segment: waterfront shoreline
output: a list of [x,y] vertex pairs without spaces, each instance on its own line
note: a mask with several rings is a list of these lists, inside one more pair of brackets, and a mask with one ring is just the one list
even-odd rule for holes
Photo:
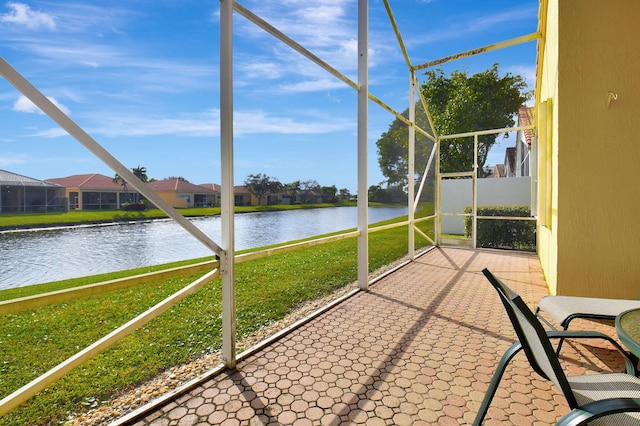
[[[9,214],[0,214],[0,233],[9,231],[15,232],[53,228],[57,229],[84,225],[93,226],[101,226],[143,222],[153,220],[171,220],[165,213],[158,209],[151,209],[141,212],[129,212],[118,210],[101,211],[97,210],[77,210],[59,213]],[[355,207],[357,203],[335,203],[283,205],[251,206],[236,206],[234,211],[236,214],[262,212],[314,209],[336,207]],[[220,207],[205,207],[201,208],[178,209],[177,211],[185,217],[190,218],[220,216]],[[396,205],[386,205],[378,203],[370,203],[369,207],[399,207]],[[59,219],[63,216],[76,216],[67,220]]]

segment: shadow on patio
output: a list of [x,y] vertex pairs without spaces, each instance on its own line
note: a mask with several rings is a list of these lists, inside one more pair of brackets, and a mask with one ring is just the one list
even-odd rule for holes
[[[538,259],[532,254],[445,248],[433,250],[374,284],[368,292],[360,292],[237,364],[237,371],[225,372],[129,423],[137,425],[335,425],[344,423],[374,425],[458,425],[472,422],[499,359],[514,340],[514,332],[497,295],[479,271],[486,266],[519,292],[531,308],[547,291]],[[484,424],[552,424],[568,410],[563,399],[547,381],[532,373],[521,352],[508,368]],[[622,360],[599,341],[592,341],[593,345],[565,344],[561,359],[571,375],[587,369],[624,371]],[[616,334],[610,326],[587,323],[609,334]]]

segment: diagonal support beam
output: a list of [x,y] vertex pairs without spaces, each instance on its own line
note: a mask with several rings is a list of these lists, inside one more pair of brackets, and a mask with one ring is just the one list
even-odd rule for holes
[[59,125],[86,148],[102,161],[134,188],[174,220],[199,241],[216,253],[220,252],[221,248],[202,231],[183,216],[136,176],[63,112],[1,57],[0,58],[0,74],[15,87],[35,105]]
[[31,397],[82,364],[94,357],[164,312],[220,275],[218,269],[214,269],[176,293],[170,296],[89,346],[74,355],[50,370],[14,392],[0,401],[0,416],[4,415],[20,404],[26,401]]
[[413,67],[414,70],[418,70],[428,68],[449,62],[492,51],[535,40],[540,38],[540,33],[533,33],[515,38],[501,42],[489,45],[463,52],[432,61],[417,65]]
[[233,3],[233,9],[238,13],[268,33],[272,35],[293,49],[345,83],[356,90],[360,90],[360,86],[344,75],[327,63],[282,32],[246,8],[235,1]]

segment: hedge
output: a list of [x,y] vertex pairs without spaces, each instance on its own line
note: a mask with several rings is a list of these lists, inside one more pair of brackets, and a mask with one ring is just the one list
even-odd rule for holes
[[[520,250],[527,251],[535,251],[536,247],[536,222],[531,220],[483,219],[478,219],[476,241],[477,247]],[[531,217],[530,207],[526,206],[477,206],[477,216]],[[465,236],[470,239],[472,231],[472,217],[465,217]],[[472,213],[472,208],[467,206],[464,213]]]

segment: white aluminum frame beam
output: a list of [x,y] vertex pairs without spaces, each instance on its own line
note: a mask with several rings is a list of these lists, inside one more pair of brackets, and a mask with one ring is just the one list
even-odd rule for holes
[[128,322],[56,366],[4,398],[0,402],[0,416],[7,413],[74,369],[110,347],[119,341],[195,292],[220,275],[218,269],[214,269],[181,290],[173,294],[146,311],[140,314]]
[[52,102],[6,62],[4,58],[0,57],[0,74],[15,87],[36,106],[57,123],[67,132],[132,186],[141,194],[163,211],[199,241],[215,253],[219,253],[222,249],[203,232],[178,212],[147,185],[144,183],[63,112]]
[[415,210],[413,207],[415,204],[415,129],[416,118],[415,97],[416,87],[415,83],[414,72],[410,70],[409,93],[409,120],[411,124],[408,129],[408,191],[408,220],[410,224],[408,227],[408,255],[411,260],[415,260],[415,237],[414,228]]
[[461,59],[492,51],[539,39],[542,35],[538,32],[536,32],[497,43],[488,45],[435,60],[423,63],[412,67],[413,70],[419,70],[439,65]]
[[234,214],[235,201],[233,175],[234,170],[233,139],[233,13],[234,0],[221,0],[220,19],[220,107],[221,113],[220,134],[221,156],[221,196],[222,250],[220,254],[220,268],[222,279],[222,358],[227,368],[235,368],[236,362],[236,315],[235,292],[235,270],[234,259],[235,255]]
[[369,99],[368,92],[368,0],[358,0],[358,67],[357,120],[358,194],[357,204],[358,216],[358,228],[359,232],[357,254],[358,252],[358,287],[362,290],[368,290],[368,166],[368,103]]
[[279,30],[237,2],[233,0],[233,9],[241,15],[271,35],[275,37],[299,53],[344,82],[351,87],[356,90],[360,89],[359,85],[354,82],[324,61]]

